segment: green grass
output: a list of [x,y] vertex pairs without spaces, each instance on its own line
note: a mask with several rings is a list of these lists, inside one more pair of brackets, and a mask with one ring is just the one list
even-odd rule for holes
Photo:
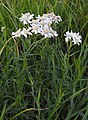
[[[87,0],[29,0],[0,0],[0,28],[4,26],[5,28],[3,32],[0,31],[0,120],[88,120],[88,4]],[[26,39],[22,38],[17,38],[16,40],[10,39],[12,31],[15,31],[22,27],[22,24],[20,23],[18,18],[21,16],[21,13],[25,13],[27,12],[33,13],[37,16],[38,14],[43,15],[44,13],[53,12],[57,15],[60,15],[63,21],[59,24],[55,26],[55,29],[59,34],[58,38],[52,39],[47,39],[41,40],[38,36],[34,36]],[[80,32],[82,36],[83,41],[81,45],[79,46],[76,45],[71,48],[69,52],[67,52],[67,47],[64,38],[64,33],[68,30],[72,30],[76,32]]]

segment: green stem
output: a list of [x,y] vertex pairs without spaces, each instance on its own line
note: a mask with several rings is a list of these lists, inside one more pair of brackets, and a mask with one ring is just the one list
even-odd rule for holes
[[11,38],[7,40],[3,47],[2,47],[0,51],[0,55],[1,55],[4,49],[9,42],[12,38],[11,36]]

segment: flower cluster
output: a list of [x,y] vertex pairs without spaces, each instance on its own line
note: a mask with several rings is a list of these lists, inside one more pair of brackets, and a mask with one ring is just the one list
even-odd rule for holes
[[53,30],[51,26],[54,22],[57,23],[63,20],[61,18],[60,16],[57,16],[53,13],[43,14],[43,16],[38,15],[35,20],[34,18],[34,14],[30,14],[29,12],[21,15],[23,16],[18,19],[25,25],[28,24],[28,28],[23,28],[22,30],[20,29],[15,32],[12,32],[12,36],[13,38],[20,37],[22,34],[26,39],[28,35],[33,35],[33,32],[35,34],[39,34],[45,37],[46,38],[57,37],[58,36],[57,32]]
[[23,22],[24,25],[30,23],[31,19],[32,20],[34,16],[34,14],[30,14],[29,12],[24,14],[22,12],[22,17],[19,18],[20,21]]
[[[38,15],[38,16],[34,18],[34,14],[30,14],[28,11],[28,13],[22,14],[22,15],[19,19],[20,23],[21,21],[25,27],[16,31],[17,32],[12,32],[12,37],[14,38],[24,36],[26,38],[31,35],[36,34],[40,34],[40,35],[45,37],[46,38],[57,37],[58,35],[56,31],[54,29],[53,31],[52,24],[54,23],[58,23],[62,21],[61,17],[59,16],[57,16],[53,13],[43,14],[43,16]],[[81,35],[78,34],[80,33],[73,32],[71,29],[71,32],[67,31],[65,35],[64,33],[65,38],[65,42],[72,41],[73,44],[78,44],[78,46],[81,42],[82,44],[82,39]]]
[[80,36],[78,31],[78,33],[74,32],[71,30],[71,32],[67,31],[65,35],[64,33],[65,38],[65,42],[68,42],[70,39],[73,43],[74,44],[78,44],[79,46],[81,42],[82,44],[82,39],[81,34]]

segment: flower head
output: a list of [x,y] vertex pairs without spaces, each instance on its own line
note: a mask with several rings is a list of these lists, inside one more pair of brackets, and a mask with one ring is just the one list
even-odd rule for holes
[[48,24],[52,24],[53,22],[57,23],[63,20],[61,18],[60,16],[57,16],[53,13],[49,13],[47,14],[43,14],[43,16],[38,15],[38,17],[35,17],[41,22],[43,22]]
[[50,32],[52,35],[53,38],[54,36],[57,37],[58,35],[56,31],[54,31],[50,26]]
[[16,32],[12,32],[12,38],[20,37],[21,35],[21,29],[17,30]]
[[67,41],[72,40],[73,44],[78,44],[79,46],[81,42],[82,44],[82,38],[80,34],[79,36],[79,32],[77,33],[75,32],[73,33],[72,29],[71,32],[67,31],[65,35],[64,33],[65,38],[65,42],[69,42]]
[[30,23],[33,18],[34,14],[30,14],[29,12],[24,14],[22,12],[22,17],[19,18],[20,21],[23,22],[24,25]]
[[44,35],[46,39],[48,36],[50,39],[51,36],[50,29],[48,25],[46,23],[41,29],[41,33],[40,31],[41,35]]
[[58,35],[56,31],[55,31],[50,27],[46,24],[42,27],[41,26],[40,33],[40,34],[44,36],[46,38],[50,38],[55,36],[56,38]]
[[27,37],[27,35],[31,35],[33,34],[29,31],[32,30],[30,28],[28,29],[23,28],[22,32],[21,30],[21,35],[23,35],[26,39]]
[[33,24],[35,23],[31,24],[32,29],[31,32],[36,34],[40,33],[40,24],[39,23],[35,24]]

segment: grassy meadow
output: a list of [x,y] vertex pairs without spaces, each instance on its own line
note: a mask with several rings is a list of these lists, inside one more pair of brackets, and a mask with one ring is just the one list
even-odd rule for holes
[[[86,0],[0,0],[0,120],[88,120],[88,1]],[[63,21],[53,26],[55,31],[56,30],[58,34],[58,38],[47,38],[43,40],[41,36],[35,35],[28,38],[20,37],[22,38],[11,39],[11,33],[23,27],[22,23],[18,20],[22,13],[27,13],[25,12],[30,12],[31,14],[35,14],[35,16],[42,15],[46,13],[54,12],[56,15],[60,15]],[[82,37],[82,43],[79,45],[73,45],[69,50],[69,46],[65,42],[65,38],[64,34],[69,30],[70,31],[79,32]]]

